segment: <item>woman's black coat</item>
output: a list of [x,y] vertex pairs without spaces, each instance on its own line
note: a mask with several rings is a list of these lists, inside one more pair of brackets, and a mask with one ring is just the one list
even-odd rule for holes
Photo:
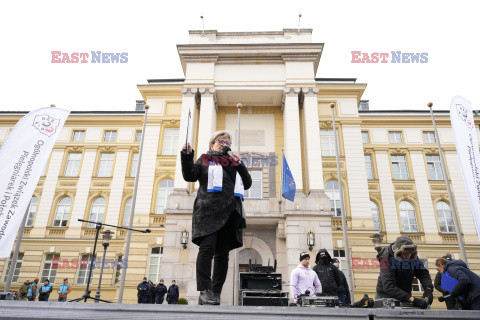
[[[192,242],[198,245],[201,237],[214,233],[224,226],[232,214],[235,231],[235,237],[232,237],[231,250],[242,246],[242,228],[245,228],[242,216],[243,212],[242,200],[234,195],[234,190],[236,173],[237,171],[242,179],[245,190],[250,189],[252,182],[251,177],[247,169],[243,164],[239,165],[232,165],[231,157],[225,156],[221,153],[210,150],[207,154],[203,154],[194,164],[194,150],[189,154],[181,152],[182,173],[185,180],[189,182],[199,181],[200,186],[198,190],[194,205],[192,221]],[[226,164],[225,159],[230,159],[227,165],[223,165],[223,179],[222,192],[207,192],[208,176],[208,169],[210,160],[220,163]]]

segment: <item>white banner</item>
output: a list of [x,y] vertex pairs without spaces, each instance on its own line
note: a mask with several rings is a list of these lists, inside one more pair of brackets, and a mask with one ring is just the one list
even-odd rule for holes
[[19,228],[43,169],[47,162],[56,140],[70,112],[66,110],[51,107],[32,111],[19,120],[4,142],[0,149],[0,258],[9,257]]
[[476,134],[476,129],[473,118],[471,103],[462,97],[456,96],[451,101],[450,118],[455,140],[456,147],[465,184],[478,235],[480,239],[480,159],[479,146]]

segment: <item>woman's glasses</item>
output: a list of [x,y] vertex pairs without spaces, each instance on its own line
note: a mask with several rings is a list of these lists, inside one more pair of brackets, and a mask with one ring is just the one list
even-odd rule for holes
[[231,142],[222,140],[217,140],[219,144],[229,146],[233,145],[232,144]]

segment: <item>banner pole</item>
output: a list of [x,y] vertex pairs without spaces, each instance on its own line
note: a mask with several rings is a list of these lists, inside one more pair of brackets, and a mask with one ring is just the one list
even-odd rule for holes
[[339,146],[336,128],[335,115],[335,106],[332,102],[330,106],[332,111],[333,125],[334,137],[335,141],[336,159],[337,170],[341,205],[342,228],[345,247],[345,251],[347,266],[347,271],[348,275],[347,280],[349,282],[349,286],[351,298],[351,301],[355,301],[354,298],[354,282],[352,270],[350,249],[348,239],[346,219],[346,213],[344,199],[342,180],[339,158],[340,151],[339,150]]
[[[146,127],[147,117],[149,106],[145,104],[145,112],[142,133],[140,148],[136,173],[134,185],[134,189],[132,199],[132,204],[131,211],[129,219],[127,238],[123,260],[128,263],[129,249],[130,247],[133,222],[135,211],[136,201],[139,179],[140,170],[142,157],[143,149]],[[117,302],[122,304],[126,277],[127,268],[123,268],[123,269]]]
[[13,255],[12,254],[12,259],[10,262],[10,267],[5,285],[5,289],[4,290],[5,292],[9,292],[15,269],[18,257],[18,255],[26,223],[30,206],[29,206],[25,214],[21,224],[20,229],[17,236],[17,240]]
[[447,173],[444,159],[440,141],[433,112],[432,108],[433,104],[431,101],[427,105],[430,110],[430,114],[431,116],[434,129],[435,140],[436,140],[438,147],[442,170],[447,189],[449,197],[451,211],[459,245],[461,252],[463,260],[468,266],[468,262],[466,254],[463,240],[460,229],[456,208],[451,190],[450,183]]
[[[239,249],[237,248],[234,255],[235,256],[234,271],[234,296],[234,306],[238,306],[239,284]],[[238,114],[238,126],[237,147],[237,152],[239,158],[240,156],[240,119],[242,104],[238,102],[237,106]]]

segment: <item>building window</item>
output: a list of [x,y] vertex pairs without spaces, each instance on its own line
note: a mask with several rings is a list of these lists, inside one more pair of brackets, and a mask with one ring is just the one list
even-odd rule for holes
[[104,141],[107,142],[114,142],[116,141],[117,131],[113,130],[109,130],[111,131],[105,131],[104,136]]
[[79,264],[77,278],[77,282],[75,282],[79,285],[85,285],[87,284],[89,271],[91,270],[91,264],[92,254],[83,254],[81,257]]
[[178,151],[178,141],[179,129],[177,128],[166,128],[164,132],[163,146],[162,151],[162,155],[176,155]]
[[391,157],[392,165],[393,169],[394,179],[399,180],[408,180],[409,176],[405,157],[404,155],[392,155]]
[[126,203],[125,205],[124,214],[123,222],[122,226],[126,227],[129,225],[129,221],[132,208],[132,198],[130,198]]
[[412,285],[412,292],[421,293],[423,292],[423,290],[422,286],[420,282],[417,278],[413,278]]
[[156,208],[155,213],[158,214],[163,214],[163,212],[166,206],[167,202],[168,195],[173,191],[174,183],[174,181],[169,179],[164,179],[166,180],[161,181],[158,187],[157,193]]
[[325,186],[325,192],[326,194],[330,199],[331,210],[335,212],[334,216],[339,217],[341,216],[341,209],[340,196],[339,185],[338,181],[333,180],[328,182],[327,182]]
[[130,177],[136,177],[137,170],[138,166],[138,163],[139,153],[133,153],[131,166],[130,173]]
[[439,156],[437,155],[427,155],[427,165],[429,172],[429,176],[431,180],[443,180],[444,178],[441,165]]
[[424,143],[436,143],[435,135],[433,131],[431,132],[423,132],[423,135]]
[[71,207],[71,198],[69,197],[64,197],[58,202],[54,219],[53,224],[53,226],[58,227],[62,227],[67,226],[68,221]]
[[333,257],[338,259],[340,264],[340,265],[339,269],[344,272],[345,275],[347,275],[347,266],[345,254],[345,250],[340,250],[337,249],[333,250]]
[[[20,251],[18,254],[16,263],[15,268],[13,273],[12,282],[16,283],[18,279],[20,272],[20,268],[21,268],[24,255],[24,253],[20,253]],[[8,274],[10,270],[11,264],[11,262],[13,258],[13,253],[11,253],[9,258],[8,261],[7,267],[5,268],[4,279],[3,281],[6,282],[8,277]]]
[[374,224],[375,230],[380,231],[381,229],[381,227],[379,213],[378,207],[376,203],[372,201],[370,201],[371,207],[371,211],[372,217]]
[[54,283],[58,267],[58,263],[60,256],[60,254],[46,254],[44,261],[40,282],[41,283],[48,279],[50,283]]
[[135,141],[137,142],[141,142],[142,132],[142,130],[137,130],[136,132]]
[[446,202],[440,201],[436,203],[436,207],[437,213],[441,232],[446,233],[456,233],[455,228],[453,220],[453,217],[451,212],[450,207]]
[[321,131],[320,129],[321,135],[321,144],[322,156],[328,157],[332,156],[336,156],[335,142],[333,130],[322,129]]
[[72,141],[84,141],[85,133],[85,131],[73,131]]
[[363,143],[367,143],[371,142],[369,140],[369,135],[368,131],[363,131],[361,132],[362,136],[362,141]]
[[28,215],[27,220],[25,226],[28,227],[32,227],[36,211],[37,211],[38,205],[38,198],[34,196],[33,196],[30,202],[28,210]]
[[112,169],[113,168],[114,154],[108,153],[102,153],[101,156],[99,164],[97,176],[100,177],[111,177]]
[[[89,219],[91,221],[99,222],[103,222],[103,219],[105,210],[106,202],[105,198],[101,197],[97,197],[93,202],[91,206],[90,214]],[[88,223],[88,228],[95,228],[97,224],[93,223]]]
[[122,270],[123,255],[119,255],[117,258],[115,270],[114,284],[116,284],[119,282]]
[[372,164],[372,160],[371,155],[364,155],[365,163],[366,167],[367,179],[369,180],[373,180],[374,178],[373,168]]
[[82,157],[82,153],[69,153],[67,163],[65,169],[64,176],[73,177],[75,177],[79,175],[80,164],[81,162]]
[[245,198],[262,198],[262,173],[264,173],[260,170],[249,170],[252,180],[252,184],[250,188],[251,189],[245,190],[244,194]]
[[418,232],[418,226],[414,207],[413,206],[410,202],[406,201],[402,201],[399,205],[401,221],[403,230],[403,232]]
[[148,276],[148,280],[150,280],[155,283],[159,282],[161,278],[160,271],[161,263],[163,255],[163,247],[152,247],[149,261]]
[[393,132],[389,132],[389,135],[390,143],[402,143],[402,132],[392,131]]

